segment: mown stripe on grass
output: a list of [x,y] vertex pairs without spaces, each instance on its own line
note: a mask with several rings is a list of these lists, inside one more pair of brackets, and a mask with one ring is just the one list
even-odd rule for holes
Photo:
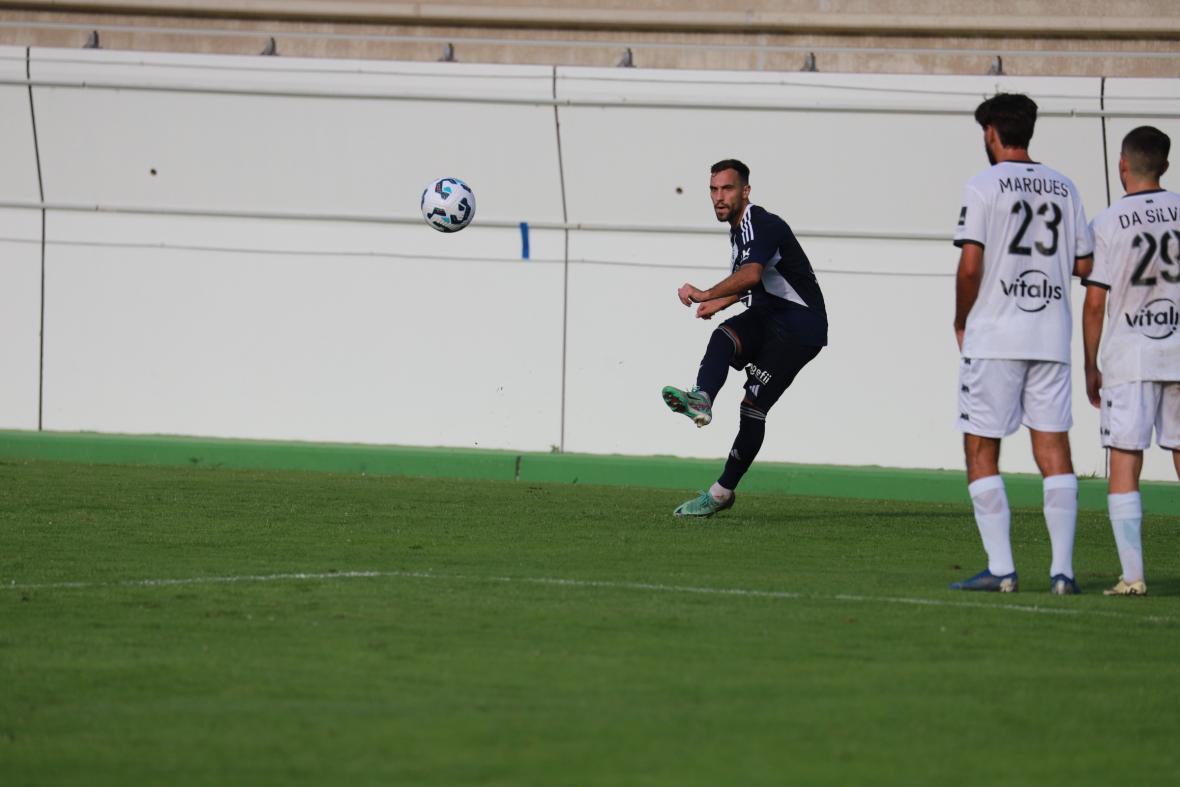
[[[849,594],[820,594],[740,588],[674,585],[644,582],[544,577],[514,577],[487,575],[443,574],[430,572],[357,570],[312,573],[300,572],[252,575],[133,579],[108,581],[66,581],[39,583],[19,583],[12,581],[3,588],[10,590],[78,590],[102,588],[138,588],[294,581],[322,581],[356,579],[424,579],[441,581],[544,585],[590,589],[628,590],[667,593],[727,596],[796,601],[831,601],[996,610],[1048,615],[1115,618],[1150,623],[1173,624],[1173,618],[1166,616],[1131,614],[1116,611],[1049,607],[1027,604],[941,599],[920,597],[876,596]],[[1125,599],[1114,603],[1126,603]]]
[[[291,442],[145,435],[17,431],[0,431],[0,460],[49,460],[87,463],[273,470],[303,470],[335,473],[607,485],[692,490],[715,477],[720,461],[672,457],[535,453],[495,450]],[[765,462],[756,464],[743,480],[743,491],[871,500],[898,500],[965,504],[969,503],[963,471],[793,464]],[[1143,508],[1148,513],[1180,514],[1180,483],[1144,482]],[[1025,474],[1004,475],[1011,506],[1041,508],[1042,502],[1041,478]],[[1106,480],[1090,478],[1079,480],[1079,508],[1087,510],[1106,511]]]

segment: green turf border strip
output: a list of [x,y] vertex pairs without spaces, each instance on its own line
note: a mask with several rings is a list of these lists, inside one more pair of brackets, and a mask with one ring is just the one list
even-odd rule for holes
[[[721,461],[670,457],[533,453],[493,450],[267,441],[142,435],[17,431],[0,431],[0,460],[51,460],[89,463],[302,470],[338,473],[637,486],[693,491],[710,483],[719,471]],[[959,471],[757,463],[743,480],[742,491],[848,498],[966,503],[967,497],[964,474]],[[1143,485],[1145,511],[1180,515],[1180,484],[1150,482]],[[1004,476],[1012,506],[1041,507],[1041,481],[1036,475],[1012,474]],[[1106,487],[1103,479],[1081,479],[1078,505],[1086,510],[1106,510]]]

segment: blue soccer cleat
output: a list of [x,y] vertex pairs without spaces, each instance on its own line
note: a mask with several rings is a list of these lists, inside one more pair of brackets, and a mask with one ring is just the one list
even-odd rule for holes
[[999,592],[1016,592],[1018,588],[1017,572],[999,576],[992,574],[990,570],[986,569],[971,578],[950,584],[950,589],[957,590]]
[[1062,574],[1058,574],[1051,577],[1050,584],[1050,593],[1057,595],[1076,595],[1081,593],[1074,579]]

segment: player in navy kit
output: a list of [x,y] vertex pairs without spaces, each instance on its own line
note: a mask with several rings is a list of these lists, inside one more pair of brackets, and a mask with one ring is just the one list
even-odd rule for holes
[[745,395],[741,403],[739,431],[718,482],[674,510],[677,516],[706,517],[733,506],[736,487],[753,462],[764,440],[766,415],[801,370],[827,343],[827,317],[823,296],[808,259],[788,225],[781,218],[749,202],[749,168],[738,160],[726,159],[711,167],[710,192],[717,220],[730,223],[732,273],[706,291],[687,283],[678,288],[678,297],[685,306],[696,305],[696,317],[705,319],[748,297],[748,310],[727,320],[713,332],[698,371],[696,386],[689,392],[670,386],[663,388],[663,399],[671,410],[688,415],[700,428],[712,421],[712,403],[727,378],[729,367],[746,371]]

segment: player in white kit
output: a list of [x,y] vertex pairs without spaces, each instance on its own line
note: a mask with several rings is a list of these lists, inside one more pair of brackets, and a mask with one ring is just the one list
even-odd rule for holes
[[1088,278],[1083,317],[1087,395],[1093,405],[1100,408],[1101,440],[1110,451],[1108,508],[1122,569],[1122,577],[1105,595],[1146,595],[1141,537],[1142,512],[1139,485],[1144,450],[1150,445],[1153,427],[1159,447],[1170,450],[1180,478],[1180,195],[1161,189],[1160,178],[1168,168],[1170,137],[1152,126],[1137,127],[1124,138],[1119,161],[1119,176],[1127,195],[1094,218],[1092,226],[1095,242],[1094,269]]
[[1028,147],[1035,126],[1037,106],[1028,96],[1000,93],[981,103],[975,112],[991,167],[967,181],[954,242],[961,250],[956,283],[955,335],[961,351],[959,409],[971,499],[989,566],[974,577],[952,584],[951,589],[1010,592],[1018,589],[1018,579],[1011,548],[1009,506],[999,467],[1000,439],[1017,431],[1022,423],[1029,428],[1034,458],[1044,478],[1044,513],[1052,548],[1049,589],[1056,594],[1078,593],[1071,561],[1077,512],[1077,481],[1073,469],[1067,430],[1072,426],[1070,371],[1071,307],[1070,276],[1090,274],[1093,243],[1077,188],[1068,177],[1029,158]]

